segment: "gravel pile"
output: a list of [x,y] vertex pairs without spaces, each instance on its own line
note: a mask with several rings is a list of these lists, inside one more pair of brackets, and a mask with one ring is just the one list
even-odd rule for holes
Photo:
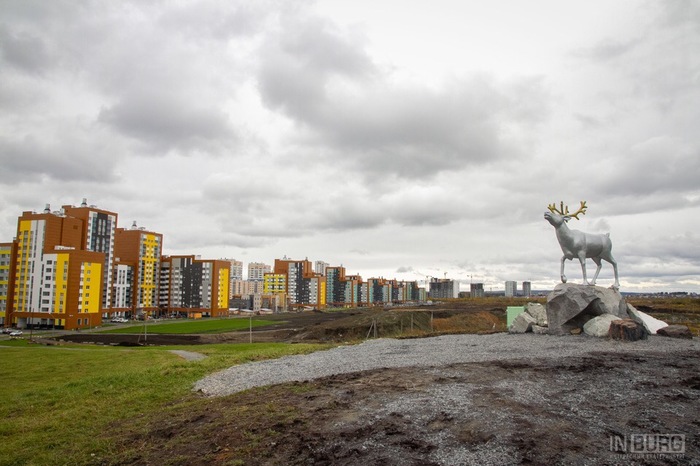
[[625,342],[582,336],[557,336],[526,334],[513,335],[505,333],[486,335],[452,335],[415,339],[384,339],[370,340],[358,345],[344,346],[305,355],[288,356],[278,359],[237,365],[204,378],[195,384],[194,390],[210,396],[225,396],[251,388],[295,381],[305,381],[340,374],[383,368],[418,367],[436,367],[459,363],[481,362],[512,359],[559,358],[584,355],[595,352],[610,351],[629,353],[662,352],[672,352],[686,350],[700,351],[700,339],[683,340],[654,336],[645,341]]

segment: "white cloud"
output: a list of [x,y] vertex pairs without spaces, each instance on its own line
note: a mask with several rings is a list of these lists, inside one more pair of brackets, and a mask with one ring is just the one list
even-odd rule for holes
[[[696,179],[700,160],[700,61],[700,8],[691,1],[566,3],[552,1],[457,4],[440,0],[430,6],[389,0],[348,2],[273,1],[129,2],[114,3],[5,1],[0,29],[0,180],[4,201],[0,209],[0,238],[11,239],[21,211],[78,202],[84,197],[106,209],[117,211],[124,226],[133,220],[165,234],[165,251],[270,261],[283,255],[344,264],[350,273],[424,279],[426,275],[480,281],[497,290],[506,279],[533,280],[533,288],[553,286],[558,279],[559,249],[551,227],[541,217],[548,203],[588,201],[589,213],[574,227],[588,231],[610,231],[623,285],[633,289],[699,289],[700,261],[696,251],[700,196]],[[611,280],[611,271],[603,267],[602,279]]]

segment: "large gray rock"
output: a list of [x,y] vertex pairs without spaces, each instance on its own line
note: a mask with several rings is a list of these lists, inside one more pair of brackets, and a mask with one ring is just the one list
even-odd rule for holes
[[546,309],[549,333],[553,335],[568,335],[572,329],[582,327],[589,320],[594,317],[605,314],[612,314],[621,318],[628,318],[626,303],[619,292],[613,289],[587,285],[569,284],[558,284],[553,292],[548,295]]
[[584,324],[583,329],[584,333],[590,336],[601,338],[608,337],[611,322],[621,319],[619,317],[612,314],[604,314],[593,318]]
[[655,318],[643,312],[636,309],[636,308],[629,304],[627,305],[629,317],[643,325],[649,334],[656,334],[659,329],[669,326],[666,322]]
[[509,333],[524,333],[532,331],[533,324],[536,324],[536,319],[530,315],[525,312],[521,312],[513,321],[509,329]]
[[536,319],[537,323],[536,325],[543,327],[547,327],[548,325],[546,309],[542,304],[536,303],[528,303],[526,307],[525,312],[526,312]]

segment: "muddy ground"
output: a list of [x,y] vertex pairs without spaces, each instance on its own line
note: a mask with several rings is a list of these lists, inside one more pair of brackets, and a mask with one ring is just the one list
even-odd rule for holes
[[[522,360],[453,365],[439,368],[384,369],[335,376],[304,383],[292,383],[246,391],[235,395],[173,406],[157,419],[139,419],[137,433],[123,426],[121,453],[101,464],[284,465],[365,465],[640,464],[700,464],[700,354],[694,350],[670,354],[598,353],[586,357]],[[620,451],[620,444],[629,446],[630,434],[685,434],[684,454],[643,455]]]

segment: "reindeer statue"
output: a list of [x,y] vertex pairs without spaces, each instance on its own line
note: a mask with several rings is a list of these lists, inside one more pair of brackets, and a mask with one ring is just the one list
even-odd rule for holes
[[[611,253],[612,243],[608,234],[591,234],[568,228],[567,223],[571,218],[579,219],[578,215],[584,215],[587,208],[585,201],[581,201],[579,209],[574,214],[569,213],[568,207],[562,201],[558,210],[554,203],[548,206],[549,212],[545,212],[544,217],[555,229],[558,241],[564,254],[561,259],[561,281],[566,284],[567,279],[564,273],[565,259],[572,260],[575,256],[579,259],[582,269],[584,284],[594,285],[601,269],[601,260],[605,260],[613,266],[615,279],[612,288],[619,289],[619,284],[617,264]],[[586,274],[586,258],[591,258],[598,266],[593,279],[589,284]]]

